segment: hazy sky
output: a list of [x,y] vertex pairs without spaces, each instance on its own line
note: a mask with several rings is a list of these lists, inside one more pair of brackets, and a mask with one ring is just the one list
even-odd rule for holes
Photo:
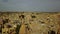
[[60,0],[0,0],[0,8],[1,12],[3,10],[10,10],[13,11],[11,10],[16,11],[14,10],[19,11],[60,11]]

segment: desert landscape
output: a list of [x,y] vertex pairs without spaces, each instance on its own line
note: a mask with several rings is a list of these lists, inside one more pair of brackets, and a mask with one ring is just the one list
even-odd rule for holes
[[51,13],[47,12],[0,12],[0,34],[60,34],[60,12],[49,12]]

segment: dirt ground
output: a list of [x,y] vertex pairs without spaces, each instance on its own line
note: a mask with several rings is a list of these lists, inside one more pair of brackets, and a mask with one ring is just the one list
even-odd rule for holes
[[49,12],[51,13],[47,12],[0,12],[0,33],[5,34],[60,34],[60,12]]

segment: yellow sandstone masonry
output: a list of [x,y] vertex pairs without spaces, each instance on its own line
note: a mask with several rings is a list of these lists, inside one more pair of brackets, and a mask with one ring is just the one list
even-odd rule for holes
[[49,12],[51,13],[47,12],[2,12],[4,13],[0,12],[0,33],[3,34],[60,34],[60,12]]

